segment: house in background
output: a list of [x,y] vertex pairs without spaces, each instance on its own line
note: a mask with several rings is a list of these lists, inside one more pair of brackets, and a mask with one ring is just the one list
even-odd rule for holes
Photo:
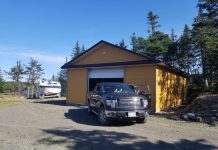
[[86,104],[87,94],[90,90],[92,90],[96,83],[103,82],[122,82],[137,86],[139,90],[146,90],[148,84],[149,85],[151,94],[151,110],[155,112],[161,111],[180,104],[185,102],[187,83],[187,75],[182,72],[181,71],[168,66],[160,61],[150,57],[144,56],[139,54],[112,44],[105,41],[100,41],[89,49],[61,67],[63,69],[67,69],[68,80],[67,81],[67,96],[66,101],[69,103],[73,103]]

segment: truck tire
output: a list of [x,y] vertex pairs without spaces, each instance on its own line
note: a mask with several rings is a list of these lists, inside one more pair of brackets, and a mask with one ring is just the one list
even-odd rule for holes
[[109,124],[109,120],[106,115],[105,113],[105,109],[102,105],[102,107],[100,107],[99,116],[99,123],[102,125],[108,125]]

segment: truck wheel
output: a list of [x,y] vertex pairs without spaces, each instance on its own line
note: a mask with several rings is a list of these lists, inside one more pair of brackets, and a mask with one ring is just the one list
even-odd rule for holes
[[148,117],[142,117],[144,118],[139,118],[135,121],[138,123],[146,123],[148,119]]
[[99,117],[99,121],[101,125],[108,125],[109,124],[109,120],[106,115],[104,107],[102,107],[100,108]]

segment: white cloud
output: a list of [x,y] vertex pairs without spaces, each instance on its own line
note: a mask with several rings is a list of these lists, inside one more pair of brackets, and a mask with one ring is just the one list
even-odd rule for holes
[[12,47],[4,46],[0,46],[0,55],[5,55],[7,57],[12,56],[16,56],[14,55],[18,56],[30,58],[33,58],[41,62],[53,63],[60,64],[64,64],[65,62],[65,57],[63,56],[51,54],[36,50],[28,50],[27,48],[21,47]]
[[45,62],[54,63],[64,64],[65,62],[65,57],[61,56],[52,55],[50,54],[46,54],[38,52],[32,51],[25,51],[27,52],[22,52],[18,54],[25,57],[28,57],[33,58],[39,61]]

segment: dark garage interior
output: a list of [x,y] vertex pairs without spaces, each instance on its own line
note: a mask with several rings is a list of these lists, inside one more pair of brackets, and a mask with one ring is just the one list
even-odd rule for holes
[[97,83],[106,82],[119,82],[123,83],[123,78],[89,78],[89,91],[92,91]]

